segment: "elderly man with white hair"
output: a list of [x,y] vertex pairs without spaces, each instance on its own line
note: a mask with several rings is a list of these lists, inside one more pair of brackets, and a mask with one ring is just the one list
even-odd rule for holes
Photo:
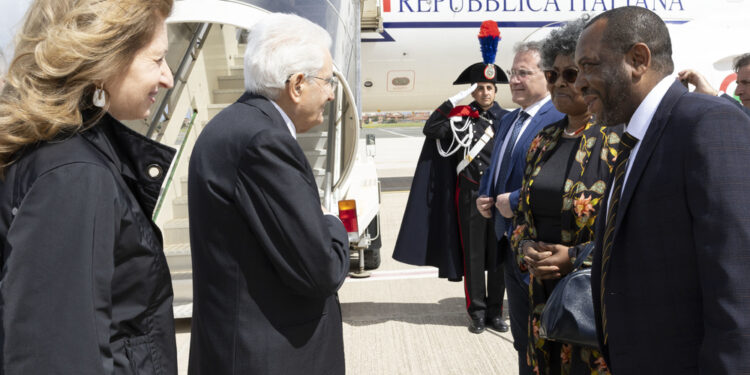
[[189,209],[194,288],[194,302],[189,374],[343,374],[345,370],[341,314],[337,291],[346,277],[349,265],[347,232],[341,222],[322,208],[311,167],[296,140],[296,133],[306,131],[322,122],[325,104],[334,98],[335,80],[330,52],[331,38],[324,29],[295,15],[271,14],[254,26],[249,35],[245,57],[245,94],[211,120],[201,134],[193,150],[189,168]]

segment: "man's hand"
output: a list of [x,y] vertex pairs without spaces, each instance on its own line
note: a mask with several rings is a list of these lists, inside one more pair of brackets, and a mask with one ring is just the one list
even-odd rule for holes
[[491,210],[493,205],[494,205],[494,201],[492,197],[487,196],[483,195],[477,198],[476,202],[477,208],[480,214],[484,217],[488,219],[492,218],[492,214]]
[[472,94],[475,89],[476,89],[477,85],[478,84],[474,83],[469,88],[458,93],[448,99],[453,105],[454,107],[460,102],[468,96]]
[[713,88],[708,82],[705,77],[696,71],[689,69],[678,72],[678,79],[681,81],[686,81],[691,84],[695,86],[694,92],[701,93],[714,96],[718,96],[718,91]]
[[506,218],[513,218],[513,212],[511,208],[509,198],[511,193],[505,193],[497,196],[495,204],[496,207],[502,216]]
[[569,246],[557,244],[550,244],[542,242],[536,242],[531,246],[527,246],[524,250],[525,255],[524,259],[528,266],[531,273],[540,280],[551,279],[558,279],[572,271],[573,265],[568,255]]

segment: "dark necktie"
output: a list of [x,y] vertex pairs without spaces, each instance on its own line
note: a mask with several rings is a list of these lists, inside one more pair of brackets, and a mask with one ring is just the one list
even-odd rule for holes
[[602,316],[602,323],[604,342],[606,345],[608,338],[606,306],[604,302],[607,271],[607,266],[610,259],[614,236],[614,232],[618,208],[626,173],[628,160],[632,149],[633,149],[639,140],[626,132],[622,134],[616,161],[612,191],[608,206],[602,252],[600,297]]
[[521,110],[510,131],[510,138],[507,144],[501,159],[500,162],[499,170],[496,169],[495,181],[496,192],[504,191],[504,189],[497,189],[497,183],[503,178],[510,168],[510,163],[511,155],[520,132],[523,126],[524,121],[529,117],[529,114]]

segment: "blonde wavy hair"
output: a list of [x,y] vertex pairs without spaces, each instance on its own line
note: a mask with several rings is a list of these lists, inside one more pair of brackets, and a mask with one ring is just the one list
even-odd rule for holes
[[[148,44],[163,19],[170,14],[174,0],[34,0],[26,15],[25,22],[16,39],[15,55],[9,66],[0,98],[0,176],[13,161],[14,155],[25,146],[80,132],[103,116],[107,108],[93,107],[92,98],[96,85],[123,72],[129,65],[137,52]],[[94,111],[93,119],[84,124],[82,111]]]

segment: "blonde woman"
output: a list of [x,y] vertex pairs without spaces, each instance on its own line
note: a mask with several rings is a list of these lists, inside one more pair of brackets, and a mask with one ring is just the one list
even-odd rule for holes
[[0,232],[1,244],[0,303],[1,318],[0,374],[176,374],[176,355],[170,277],[163,251],[161,235],[150,219],[163,178],[175,151],[151,141],[128,129],[120,121],[146,118],[160,88],[172,87],[172,75],[164,59],[168,45],[164,20],[171,10],[173,0],[37,0],[32,3],[22,27],[0,100]]

